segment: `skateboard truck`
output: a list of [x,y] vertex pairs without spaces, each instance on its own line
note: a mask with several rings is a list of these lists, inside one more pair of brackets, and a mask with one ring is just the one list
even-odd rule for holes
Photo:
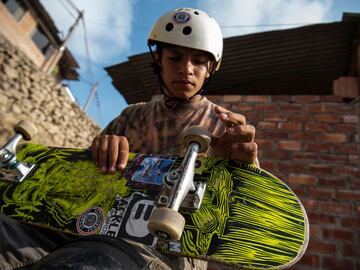
[[22,139],[29,141],[37,133],[37,129],[29,122],[23,120],[14,126],[14,130],[16,134],[8,142],[5,146],[0,149],[0,167],[10,170],[15,170],[16,174],[13,179],[8,178],[7,181],[18,183],[22,182],[26,177],[26,176],[30,174],[35,167],[35,164],[26,164],[21,162],[17,160],[16,154],[16,150],[17,146]]
[[178,212],[180,208],[185,208],[191,210],[196,211],[200,208],[202,199],[206,188],[206,183],[202,182],[198,182],[194,183],[193,179],[195,174],[195,164],[198,153],[206,152],[210,144],[210,132],[199,126],[193,126],[184,134],[184,143],[187,148],[186,154],[180,166],[175,170],[170,171],[165,177],[164,182],[164,186],[160,194],[156,203],[157,207],[152,213],[149,220],[148,227],[149,231],[162,240],[176,241],[180,239],[185,223],[184,217]]

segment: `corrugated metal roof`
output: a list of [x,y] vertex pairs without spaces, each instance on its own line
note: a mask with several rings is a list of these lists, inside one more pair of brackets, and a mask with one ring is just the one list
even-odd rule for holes
[[[350,64],[353,51],[353,44],[356,38],[357,23],[352,20],[332,23],[311,25],[292,29],[272,31],[228,38],[224,39],[224,54],[221,68],[213,77],[207,88],[206,93],[210,95],[248,95],[303,94],[332,94],[332,81],[349,73]],[[112,78],[114,86],[124,97],[130,103],[150,100],[154,94],[159,94],[157,78],[150,67],[151,57],[149,53],[129,57],[129,61],[106,68]]]

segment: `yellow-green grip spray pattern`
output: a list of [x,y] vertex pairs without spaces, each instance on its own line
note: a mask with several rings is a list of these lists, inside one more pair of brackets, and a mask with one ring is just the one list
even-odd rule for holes
[[[201,207],[198,212],[180,211],[186,219],[185,229],[179,243],[159,243],[157,247],[161,252],[171,255],[193,257],[215,261],[245,269],[278,269],[294,264],[304,253],[308,240],[308,222],[304,209],[296,196],[283,182],[265,171],[250,165],[241,164],[221,158],[205,157],[198,159],[195,180],[206,181],[207,186]],[[33,175],[20,184],[12,184],[0,181],[0,206],[2,212],[18,220],[79,235],[79,225],[81,229],[81,234],[97,234],[107,231],[109,236],[111,224],[109,217],[116,217],[116,233],[110,235],[120,238],[124,236],[125,225],[132,200],[139,194],[145,194],[148,201],[155,200],[155,194],[140,185],[128,185],[129,180],[135,173],[144,158],[136,154],[130,154],[126,173],[112,175],[99,173],[99,169],[91,160],[89,151],[73,149],[49,148],[40,145],[28,144],[16,154],[20,160],[33,163],[38,166]],[[154,165],[164,164],[168,167],[176,168],[181,162],[181,158],[170,157],[170,163],[164,158],[155,157],[148,158],[147,167],[152,158]],[[151,166],[145,168],[147,179],[151,176]],[[138,240],[144,243],[152,243],[147,235],[147,241]],[[3,169],[0,170],[0,180],[3,176]],[[81,220],[85,212],[87,219]],[[156,174],[162,176],[157,169]]]

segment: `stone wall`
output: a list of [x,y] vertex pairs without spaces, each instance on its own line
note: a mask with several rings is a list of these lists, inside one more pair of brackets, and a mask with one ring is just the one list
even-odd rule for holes
[[93,137],[100,131],[100,127],[81,110],[77,103],[72,101],[63,87],[55,84],[51,77],[39,70],[23,53],[13,46],[0,34],[0,141],[1,146],[13,135],[13,125],[23,119],[30,121],[38,128],[38,134],[32,141],[46,145],[85,148],[89,146]]

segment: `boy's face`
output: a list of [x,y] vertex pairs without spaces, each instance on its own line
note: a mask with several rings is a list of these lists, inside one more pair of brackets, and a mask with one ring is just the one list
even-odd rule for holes
[[161,68],[161,74],[165,85],[172,95],[178,98],[190,98],[200,90],[206,78],[210,76],[211,65],[213,64],[210,56],[208,53],[198,50],[177,46],[172,47],[166,47],[163,49],[161,59],[159,63]]

